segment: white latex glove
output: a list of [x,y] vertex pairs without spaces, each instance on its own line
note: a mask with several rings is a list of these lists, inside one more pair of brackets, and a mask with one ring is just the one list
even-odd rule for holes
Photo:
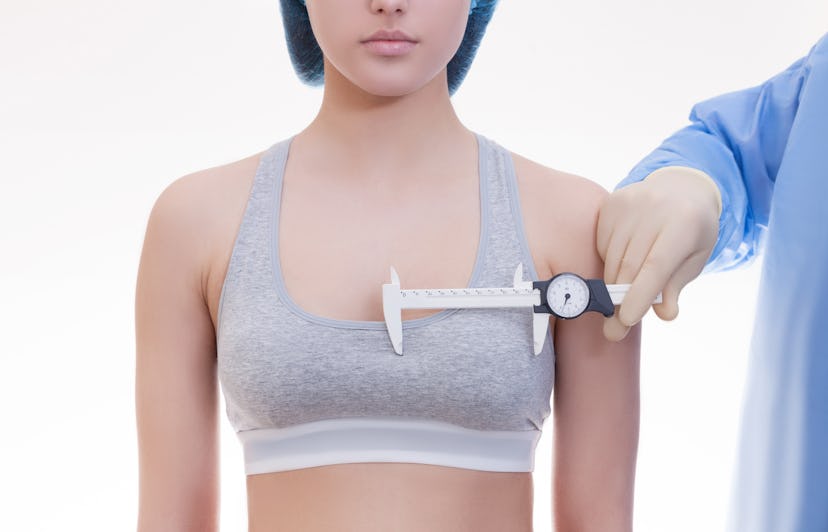
[[632,283],[621,305],[613,316],[604,321],[604,334],[608,340],[621,340],[631,328],[643,318],[660,290],[663,303],[651,306],[662,320],[672,320],[678,315],[678,296],[684,286],[699,275],[713,250],[718,236],[718,222],[721,211],[721,196],[717,185],[707,174],[691,168],[674,166],[661,168],[652,173],[644,180],[618,190],[609,195],[599,213],[597,232],[597,249],[605,264],[604,277],[606,284]]

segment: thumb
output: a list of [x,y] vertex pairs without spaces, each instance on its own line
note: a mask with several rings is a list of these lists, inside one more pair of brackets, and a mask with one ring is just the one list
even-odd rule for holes
[[684,263],[674,274],[665,285],[662,291],[662,303],[657,305],[653,305],[653,309],[662,320],[670,321],[677,317],[679,310],[678,300],[681,292],[685,286],[697,277],[704,266],[708,253],[706,252],[697,253],[688,258]]
[[677,287],[675,283],[671,281],[662,291],[662,303],[658,304],[654,304],[652,308],[658,317],[663,320],[668,321],[674,320],[677,316],[679,311],[678,298],[682,287]]

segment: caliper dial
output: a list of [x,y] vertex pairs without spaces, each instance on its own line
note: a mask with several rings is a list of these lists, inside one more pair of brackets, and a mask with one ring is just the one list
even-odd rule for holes
[[551,279],[547,289],[547,302],[551,310],[559,317],[568,319],[577,317],[586,310],[590,299],[590,291],[585,280],[578,276],[570,273],[562,273]]

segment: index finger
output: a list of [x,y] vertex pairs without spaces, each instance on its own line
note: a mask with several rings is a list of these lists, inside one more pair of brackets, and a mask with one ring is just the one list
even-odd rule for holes
[[630,287],[618,311],[620,322],[630,327],[640,321],[652,305],[659,292],[663,291],[674,274],[686,261],[688,257],[677,253],[670,244],[676,241],[669,230],[659,234],[653,243],[638,273],[633,280]]
[[617,312],[620,322],[630,328],[641,320],[655,301],[659,293],[663,290],[672,275],[663,268],[653,267],[645,263],[632,283]]

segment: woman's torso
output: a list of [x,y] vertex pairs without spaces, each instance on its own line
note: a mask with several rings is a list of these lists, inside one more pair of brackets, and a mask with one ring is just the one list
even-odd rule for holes
[[[411,190],[408,208],[379,210],[380,196],[366,202],[364,196],[343,197],[345,190],[323,194],[297,179],[285,179],[279,217],[278,259],[281,265],[283,287],[295,307],[309,314],[339,320],[378,322],[383,320],[381,297],[378,288],[389,281],[388,264],[397,266],[404,287],[466,287],[478,256],[481,224],[478,175],[472,175],[439,197]],[[495,472],[422,464],[396,463],[351,463],[251,475],[247,477],[250,526],[252,530],[292,529],[313,530],[531,530],[532,488],[530,472]],[[215,214],[216,245],[206,284],[206,299],[214,325],[219,323],[219,304],[230,258],[262,153],[229,166],[212,180],[222,207]],[[520,179],[531,163],[515,156],[526,235],[538,278],[548,278],[554,269],[546,259],[549,250],[562,242],[536,222],[544,217],[533,215],[539,204],[533,200],[544,186],[530,178]],[[410,320],[440,313],[435,310],[405,311],[402,318]],[[428,205],[428,216],[422,216],[423,205]],[[298,207],[313,204],[313,210]]]

